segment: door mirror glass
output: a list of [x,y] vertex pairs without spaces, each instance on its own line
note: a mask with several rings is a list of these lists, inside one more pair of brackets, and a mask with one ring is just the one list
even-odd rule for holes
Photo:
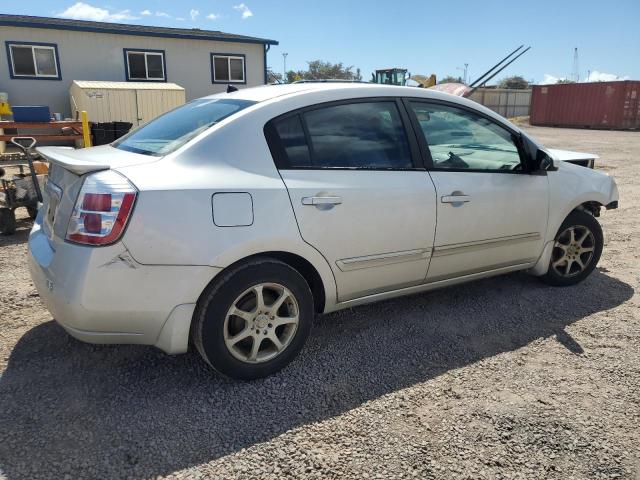
[[424,109],[419,109],[415,111],[415,112],[418,122],[428,122],[430,119],[430,112]]

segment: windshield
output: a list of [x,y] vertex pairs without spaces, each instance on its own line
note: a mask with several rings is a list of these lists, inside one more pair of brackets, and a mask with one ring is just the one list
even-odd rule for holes
[[195,100],[164,114],[116,141],[113,146],[120,149],[147,155],[161,156],[171,153],[208,128],[228,117],[256,103],[253,101],[233,99],[221,99],[216,98]]

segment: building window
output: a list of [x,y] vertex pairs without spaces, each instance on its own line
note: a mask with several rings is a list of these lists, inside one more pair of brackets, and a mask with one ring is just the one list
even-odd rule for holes
[[237,54],[211,54],[212,80],[213,83],[246,83],[246,77],[245,56]]
[[125,68],[127,81],[166,81],[165,53],[161,50],[141,50],[125,49]]
[[11,78],[51,79],[56,80],[61,80],[58,55],[57,45],[52,44],[17,42],[6,42],[7,52]]

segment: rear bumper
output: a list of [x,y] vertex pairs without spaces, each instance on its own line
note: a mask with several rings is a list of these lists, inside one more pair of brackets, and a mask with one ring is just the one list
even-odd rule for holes
[[57,321],[72,336],[86,342],[106,344],[111,343],[127,343],[155,345],[169,353],[182,353],[187,350],[189,326],[196,301],[203,290],[220,269],[202,266],[152,266],[139,264],[131,256],[122,243],[100,248],[76,245],[64,242],[51,243],[42,229],[39,215],[29,236],[29,265],[31,276],[42,301]]

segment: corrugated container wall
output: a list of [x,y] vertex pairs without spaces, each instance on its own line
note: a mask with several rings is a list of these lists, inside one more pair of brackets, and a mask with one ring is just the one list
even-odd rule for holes
[[90,122],[110,122],[119,121],[131,123],[135,126],[145,123],[170,110],[185,103],[185,90],[181,86],[171,83],[81,81],[73,80],[70,91],[71,112],[86,110]]
[[478,88],[469,98],[483,105],[504,117],[509,118],[529,115],[529,110],[531,98],[531,89],[511,89],[489,88]]
[[613,82],[601,82],[534,86],[531,104],[530,121],[531,125],[577,127],[607,129],[640,129],[640,81],[617,81]]

